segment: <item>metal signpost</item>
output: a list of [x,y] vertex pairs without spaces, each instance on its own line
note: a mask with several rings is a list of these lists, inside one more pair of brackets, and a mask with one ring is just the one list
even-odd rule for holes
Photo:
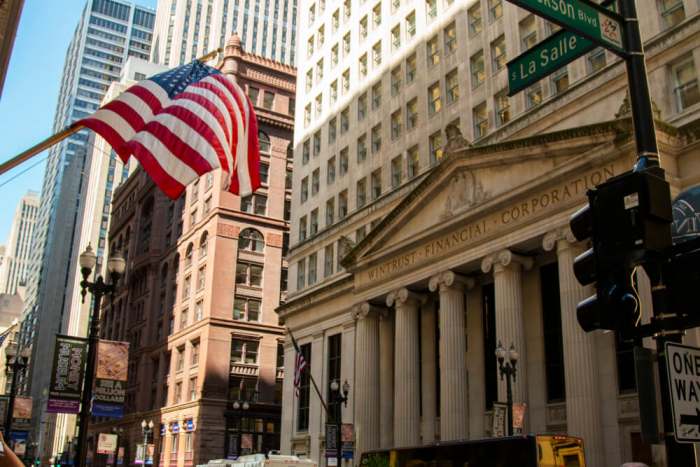
[[666,346],[666,363],[668,374],[668,388],[671,394],[675,438],[678,442],[691,443],[700,441],[700,348],[693,347],[668,342]]
[[[644,172],[664,180],[665,176],[659,165],[659,158],[642,42],[638,22],[635,0],[619,0],[610,4],[617,3],[619,14],[587,0],[507,0],[518,6],[561,26],[565,30],[537,45],[508,64],[509,96],[539,80],[587,52],[592,47],[600,46],[612,51],[625,60],[634,127],[637,158],[633,172]],[[675,466],[694,465],[694,452],[691,444],[680,444],[674,436],[674,426],[678,428],[671,406],[671,396],[674,390],[667,383],[673,369],[669,358],[668,375],[665,354],[666,348],[673,349],[676,342],[681,342],[683,330],[666,324],[667,318],[673,311],[668,309],[668,290],[659,271],[651,271],[654,309],[653,320],[665,330],[656,336],[663,415],[663,430],[666,448],[667,464]],[[696,431],[700,432],[700,411],[685,414],[686,425],[698,422]]]

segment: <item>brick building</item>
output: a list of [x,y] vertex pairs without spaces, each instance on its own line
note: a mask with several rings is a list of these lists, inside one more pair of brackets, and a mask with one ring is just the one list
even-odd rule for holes
[[143,442],[142,420],[155,422],[152,438],[160,465],[179,466],[194,465],[241,452],[259,452],[279,448],[283,329],[274,310],[286,298],[287,266],[284,256],[287,245],[292,163],[290,147],[293,131],[295,68],[243,52],[236,35],[227,44],[221,70],[235,75],[256,106],[260,131],[262,188],[254,196],[242,198],[222,191],[220,170],[200,178],[175,202],[165,197],[140,168],[115,192],[109,236],[110,251],[121,250],[127,260],[127,270],[113,301],[105,300],[100,331],[103,338],[130,342],[129,379],[123,420],[94,420],[90,428],[89,451],[94,465],[105,465],[108,456],[94,455],[96,432],[120,432],[119,446],[125,449],[125,464],[133,462],[137,444]]

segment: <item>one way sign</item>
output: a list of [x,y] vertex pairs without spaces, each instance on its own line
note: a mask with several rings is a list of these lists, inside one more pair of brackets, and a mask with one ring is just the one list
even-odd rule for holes
[[673,411],[675,439],[679,442],[700,442],[700,349],[675,343],[666,342],[666,363]]

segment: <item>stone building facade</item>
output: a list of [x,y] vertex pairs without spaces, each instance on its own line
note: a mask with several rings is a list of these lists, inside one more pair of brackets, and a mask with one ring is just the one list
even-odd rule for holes
[[[286,262],[283,254],[287,244],[289,185],[287,177],[292,161],[287,157],[293,129],[293,118],[287,111],[295,89],[295,69],[242,51],[238,38],[234,36],[227,45],[221,71],[233,74],[255,104],[259,122],[263,186],[253,196],[241,198],[222,190],[222,174],[218,170],[195,181],[178,200],[169,201],[140,169],[115,191],[108,244],[111,251],[121,250],[127,259],[127,271],[113,300],[106,300],[101,319],[101,337],[130,342],[129,379],[123,420],[96,420],[90,427],[90,454],[95,465],[107,463],[107,456],[94,454],[96,433],[117,431],[125,454],[124,463],[133,463],[137,444],[143,443],[142,420],[154,422],[155,427],[149,441],[155,443],[156,463],[165,466],[195,465],[242,452],[262,452],[279,447],[282,373],[281,353],[284,332],[274,311],[286,297]],[[234,410],[236,401],[249,402],[247,411]]]
[[[354,424],[355,462],[365,449],[489,437],[493,401],[505,401],[504,385],[498,377],[494,351],[500,340],[507,348],[512,342],[521,354],[515,400],[526,403],[525,432],[565,432],[584,437],[589,466],[616,466],[633,459],[664,465],[660,448],[642,444],[631,350],[608,333],[583,334],[575,319],[575,303],[592,293],[577,284],[571,273],[571,261],[584,246],[571,241],[567,217],[585,202],[585,189],[632,167],[634,143],[626,104],[627,80],[624,63],[606,52],[593,51],[517,96],[506,98],[507,78],[503,64],[551,33],[553,28],[544,21],[499,0],[436,2],[342,2],[340,24],[334,29],[334,11],[315,23],[299,41],[313,53],[310,62],[300,67],[295,164],[289,301],[277,311],[295,335],[325,399],[332,380],[349,381],[352,392],[342,422]],[[658,137],[673,195],[700,183],[695,137],[700,109],[696,65],[700,59],[700,15],[695,4],[681,1],[665,4],[640,0],[639,7],[652,98],[658,111]],[[326,414],[306,379],[297,398],[291,381],[285,381],[282,433],[282,451],[308,455],[324,464]],[[316,60],[334,63],[334,46],[350,36],[349,54],[316,81]],[[348,68],[351,81],[335,100],[333,84]],[[317,30],[324,24],[337,32],[318,49]],[[286,371],[293,371],[295,351],[288,341],[285,348]],[[640,295],[648,313],[648,281],[639,276]],[[321,186],[304,197],[305,182],[311,187],[319,171]],[[364,55],[372,59],[376,43],[381,59],[365,66]],[[340,154],[349,154],[347,171],[339,171]],[[373,89],[379,90],[380,105],[372,109]],[[323,107],[316,113],[318,94]],[[693,330],[687,341],[697,340]]]

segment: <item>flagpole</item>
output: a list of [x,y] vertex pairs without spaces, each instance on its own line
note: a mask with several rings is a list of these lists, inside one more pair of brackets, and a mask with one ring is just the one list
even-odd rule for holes
[[[37,154],[47,149],[83,128],[84,126],[74,123],[59,132],[47,138],[11,159],[0,164],[0,176],[15,167],[28,160]],[[222,48],[217,48],[202,56],[197,58],[198,61],[203,62],[209,61],[222,51]]]
[[59,132],[49,137],[9,160],[0,164],[0,175],[1,175],[29,159],[39,153],[45,150],[69,136],[75,133],[81,129],[83,125],[72,124]]
[[[328,417],[332,417],[328,407],[324,399],[314,378],[310,368],[309,368],[308,372],[310,379],[317,394],[326,413]],[[300,353],[300,349],[292,332],[287,326],[286,329],[290,336],[293,342],[295,349],[295,351]]]

